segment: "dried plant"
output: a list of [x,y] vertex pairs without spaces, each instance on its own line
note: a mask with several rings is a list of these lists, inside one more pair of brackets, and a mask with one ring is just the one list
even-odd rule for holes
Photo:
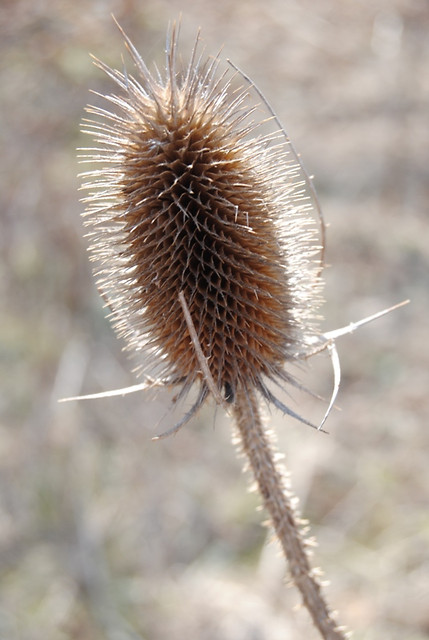
[[[173,26],[167,42],[165,75],[151,74],[130,40],[123,35],[138,72],[136,77],[114,70],[96,59],[96,64],[119,85],[121,94],[104,96],[114,110],[91,106],[85,128],[99,146],[86,151],[84,161],[101,164],[99,169],[88,171],[83,187],[88,190],[86,217],[100,291],[109,306],[115,328],[133,354],[142,356],[138,368],[144,384],[112,393],[123,393],[159,384],[179,386],[178,400],[197,383],[199,390],[195,404],[165,436],[178,430],[212,393],[218,403],[231,408],[241,444],[255,478],[262,500],[289,564],[291,575],[323,639],[345,638],[324,599],[318,579],[309,562],[307,545],[270,437],[260,417],[259,404],[262,398],[304,423],[311,424],[282,403],[271,390],[272,384],[300,386],[285,367],[328,347],[336,363],[333,339],[357,325],[323,336],[317,326],[317,310],[321,301],[321,274],[323,258],[323,225],[316,201],[305,198],[305,187],[313,188],[289,140],[272,112],[266,117],[266,104],[249,80],[233,66],[220,73],[220,57],[204,59],[196,42],[188,65],[182,66],[177,59],[177,31]],[[277,129],[265,132],[270,119]],[[335,388],[340,384],[337,366]]]
[[219,59],[198,61],[196,46],[188,67],[181,72],[176,61],[176,35],[173,29],[167,48],[166,78],[152,76],[130,41],[126,40],[140,75],[137,79],[96,62],[123,90],[124,96],[106,96],[122,113],[109,113],[96,106],[87,110],[106,122],[89,122],[86,129],[105,149],[90,150],[89,162],[102,162],[101,170],[88,172],[92,182],[83,186],[95,191],[87,200],[88,223],[92,228],[92,254],[103,266],[98,272],[98,283],[112,310],[114,325],[132,353],[146,352],[141,371],[170,384],[181,384],[183,394],[197,381],[201,387],[195,410],[209,394],[206,377],[202,375],[196,353],[189,348],[189,333],[178,295],[182,291],[215,385],[231,403],[239,390],[247,393],[256,389],[272,402],[273,398],[264,381],[266,377],[293,384],[293,379],[284,369],[284,362],[294,360],[308,349],[308,336],[313,335],[314,309],[319,300],[319,265],[313,264],[315,230],[296,177],[297,170],[281,132],[257,136],[261,122],[251,118],[257,107],[248,103],[248,89],[234,91],[232,80],[218,74]]

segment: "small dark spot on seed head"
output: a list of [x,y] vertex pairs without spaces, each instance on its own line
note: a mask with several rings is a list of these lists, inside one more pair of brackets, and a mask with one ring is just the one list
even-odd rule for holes
[[226,402],[231,403],[235,400],[234,399],[235,395],[234,390],[229,382],[225,382],[224,387],[225,394],[225,398]]

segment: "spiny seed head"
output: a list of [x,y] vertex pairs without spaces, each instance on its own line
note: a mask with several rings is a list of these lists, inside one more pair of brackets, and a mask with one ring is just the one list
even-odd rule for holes
[[86,161],[100,163],[100,168],[89,172],[86,220],[90,228],[92,258],[98,262],[97,276],[100,289],[111,309],[114,325],[130,351],[144,355],[139,369],[173,384],[182,384],[185,392],[198,380],[200,384],[199,405],[209,393],[190,335],[178,294],[183,292],[199,342],[215,384],[227,401],[233,401],[237,390],[259,389],[270,401],[274,399],[266,384],[266,379],[293,381],[284,368],[285,363],[302,357],[309,336],[314,334],[315,310],[319,301],[319,268],[314,257],[317,239],[311,204],[305,199],[300,169],[283,132],[261,133],[262,116],[256,117],[260,106],[252,101],[252,87],[235,89],[238,74],[230,70],[219,74],[219,58],[204,60],[197,56],[198,37],[189,64],[184,68],[177,60],[177,40],[174,26],[167,43],[165,76],[151,74],[128,38],[124,37],[137,69],[137,78],[95,61],[121,88],[121,94],[103,96],[115,109],[87,108],[97,119],[87,121],[85,129],[97,141],[97,148],[87,150]]

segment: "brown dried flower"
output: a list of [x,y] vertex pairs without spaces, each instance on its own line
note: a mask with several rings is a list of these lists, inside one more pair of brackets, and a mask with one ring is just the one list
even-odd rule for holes
[[244,394],[255,389],[287,413],[299,417],[277,400],[267,386],[267,380],[295,383],[283,366],[308,352],[309,337],[315,336],[315,311],[320,301],[320,266],[314,256],[317,251],[317,230],[310,202],[303,197],[302,170],[283,131],[264,132],[268,119],[245,77],[245,88],[236,86],[239,73],[233,70],[219,71],[220,57],[204,60],[198,53],[198,37],[188,65],[183,68],[177,60],[177,32],[173,27],[167,46],[165,76],[151,74],[127,36],[126,42],[138,72],[136,77],[96,62],[118,85],[122,94],[102,96],[114,107],[114,111],[92,106],[87,111],[97,119],[86,121],[85,129],[101,147],[87,150],[85,160],[102,166],[87,173],[84,188],[89,189],[86,217],[90,230],[92,256],[98,263],[98,284],[111,309],[113,323],[131,353],[143,355],[138,371],[172,384],[182,384],[182,397],[196,381],[201,385],[198,399],[186,419],[202,404],[210,391],[193,346],[179,297],[182,291],[203,353],[216,388],[232,403],[240,389]]

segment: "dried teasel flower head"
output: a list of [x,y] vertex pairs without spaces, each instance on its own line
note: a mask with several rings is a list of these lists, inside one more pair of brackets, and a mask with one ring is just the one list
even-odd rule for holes
[[[87,107],[94,118],[85,122],[85,131],[94,137],[98,148],[86,150],[85,160],[101,167],[86,173],[86,222],[90,228],[92,258],[98,262],[97,274],[99,287],[111,310],[115,328],[131,352],[143,355],[140,372],[162,379],[166,384],[182,384],[182,396],[196,381],[201,385],[197,401],[187,418],[211,392],[194,347],[179,295],[182,291],[203,354],[216,388],[231,403],[238,392],[256,389],[287,412],[296,415],[277,400],[267,386],[267,381],[294,382],[284,365],[300,359],[308,349],[308,338],[317,334],[316,311],[320,301],[320,248],[313,204],[304,195],[303,170],[284,131],[278,130],[276,117],[267,117],[267,110],[247,78],[231,67],[220,73],[220,56],[205,59],[198,51],[198,36],[188,65],[180,64],[177,54],[177,29],[173,27],[167,40],[165,74],[151,74],[130,40],[123,34],[137,70],[136,76],[115,70],[96,60],[96,64],[118,85],[121,94],[103,96],[113,107],[112,111],[96,106]],[[264,129],[271,118],[276,129],[267,133]]]

